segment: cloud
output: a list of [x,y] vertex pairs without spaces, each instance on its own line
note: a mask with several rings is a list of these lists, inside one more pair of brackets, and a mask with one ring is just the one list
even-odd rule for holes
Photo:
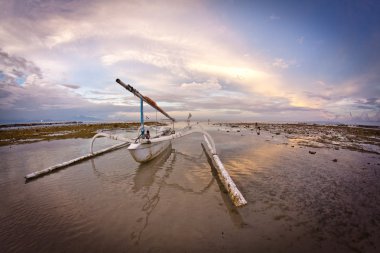
[[[252,117],[269,114],[284,117],[296,117],[302,113],[317,117],[328,111],[334,115],[344,114],[348,109],[367,110],[376,108],[369,99],[379,93],[376,66],[369,76],[337,81],[316,73],[295,73],[298,69],[304,71],[294,59],[299,59],[297,53],[289,49],[286,54],[279,53],[275,55],[263,53],[260,49],[250,46],[251,42],[230,23],[211,10],[201,1],[173,1],[169,4],[165,1],[112,1],[112,5],[101,1],[4,1],[0,19],[0,44],[3,48],[0,55],[0,80],[2,84],[0,92],[0,104],[10,111],[1,113],[21,113],[31,110],[36,114],[49,111],[56,113],[59,108],[74,115],[95,115],[98,107],[103,118],[113,115],[121,118],[126,108],[137,112],[138,101],[114,82],[117,77],[134,86],[142,93],[153,98],[163,107],[178,116],[186,110],[192,110],[207,118],[207,113],[222,117],[226,114]],[[289,38],[293,45],[297,34],[303,34],[298,31]],[[281,18],[273,13],[268,19],[275,21]],[[297,43],[303,44],[304,40],[303,36],[297,38]],[[287,58],[273,58],[277,55],[283,55]],[[16,87],[9,88],[4,84],[11,84]],[[258,35],[257,40],[267,41]]]
[[286,69],[292,64],[288,62],[281,58],[275,58],[272,64],[272,66],[283,69]]
[[71,120],[75,119],[82,120],[93,118],[95,117],[101,120],[106,120],[114,113],[120,111],[127,111],[131,112],[139,110],[137,106],[119,106],[112,103],[97,104],[92,102],[78,94],[74,93],[72,89],[67,89],[61,85],[53,84],[37,77],[27,79],[24,86],[8,85],[0,85],[0,122],[33,121],[48,120]]
[[61,84],[61,86],[63,86],[67,88],[74,89],[78,89],[81,87],[79,85],[67,84]]
[[355,101],[353,101],[353,105],[355,108],[369,110],[373,111],[377,110],[380,111],[380,98],[365,98],[363,99],[358,99]]
[[0,48],[0,81],[2,85],[6,84],[11,85],[19,85],[23,83],[26,78],[30,75],[35,75],[39,77],[42,77],[41,71],[34,63],[25,59],[21,57],[12,56],[5,52]]
[[[232,36],[230,27],[221,23],[196,1],[174,2],[170,5],[162,5],[160,1],[148,4],[125,1],[115,1],[113,5],[106,5],[100,1],[92,1],[90,5],[78,1],[76,4],[63,2],[61,7],[55,7],[53,3],[41,6],[37,4],[17,5],[15,9],[20,13],[25,13],[27,18],[36,28],[29,37],[39,38],[42,43],[28,43],[33,45],[33,49],[26,44],[21,36],[10,31],[10,27],[3,25],[16,40],[9,49],[19,53],[22,48],[27,55],[32,52],[45,51],[47,47],[52,52],[57,52],[57,57],[46,58],[36,54],[29,56],[44,69],[44,75],[53,78],[69,79],[71,75],[71,69],[83,67],[76,64],[84,58],[89,58],[103,65],[104,69],[111,71],[120,77],[127,76],[143,87],[148,85],[155,90],[168,89],[163,85],[189,83],[212,75],[223,81],[228,82],[237,89],[243,89],[278,95],[278,82],[274,74],[264,70],[260,60],[242,59],[238,54],[236,45],[237,41],[236,36]],[[111,19],[107,13],[113,13]],[[156,85],[152,87],[152,79]],[[128,16],[124,15],[127,8]],[[214,43],[221,40],[224,43]],[[102,43],[93,43],[94,40]],[[149,77],[145,76],[149,71]],[[40,18],[36,19],[39,14]]]
[[194,82],[188,83],[182,83],[180,86],[182,92],[196,91],[199,92],[216,92],[221,89],[221,85],[219,84],[217,79],[210,79],[205,82],[201,83]]
[[117,95],[120,93],[115,92],[100,90],[92,90],[90,91],[92,94],[99,95]]
[[357,112],[352,112],[344,114],[332,114],[331,118],[336,121],[339,121],[345,123],[352,123],[356,124],[360,123],[369,124],[378,124],[380,121],[380,111],[374,111],[370,112],[366,111],[361,111]]
[[318,99],[328,101],[332,100],[332,97],[331,96],[318,93],[309,92],[305,92],[305,93],[308,98],[314,99]]
[[[108,116],[116,111],[128,109],[130,111],[136,110],[132,106],[117,106],[111,103],[100,105],[91,102],[87,99],[72,91],[81,88],[77,85],[63,84],[57,84],[45,79],[41,73],[40,68],[35,64],[27,59],[9,54],[1,50],[0,55],[0,61],[2,72],[0,83],[0,122],[13,122],[22,120],[33,121],[44,119],[61,120],[78,118],[79,114],[83,120],[85,115],[89,116],[96,115],[103,119],[107,119]],[[18,80],[19,77],[24,78],[21,85]]]

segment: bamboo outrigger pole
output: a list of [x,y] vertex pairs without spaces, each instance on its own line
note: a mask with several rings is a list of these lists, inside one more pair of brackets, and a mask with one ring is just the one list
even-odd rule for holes
[[210,139],[212,141],[212,137],[208,135],[204,135],[204,139],[207,145],[210,154],[209,155],[211,156],[213,165],[217,171],[219,176],[219,178],[227,191],[234,205],[238,207],[243,206],[247,204],[247,201],[239,190],[227,171],[224,166],[216,152],[215,145],[210,143]]
[[[132,141],[132,140],[121,137],[111,135],[103,133],[100,133],[95,135],[92,139],[91,145],[91,149],[89,154],[58,164],[49,167],[45,169],[33,172],[26,175],[25,178],[27,181],[33,179],[40,177],[45,175],[59,170],[63,168],[94,157],[103,154],[129,145]],[[107,137],[111,139],[116,140],[123,141],[123,143],[114,145],[108,148],[103,149],[95,152],[93,152],[93,146],[94,140],[99,137]]]
[[154,108],[161,112],[161,113],[174,122],[175,120],[174,118],[169,115],[162,109],[157,105],[157,103],[150,98],[146,96],[144,96],[138,91],[130,85],[128,84],[126,84],[119,79],[116,79],[117,84],[118,83],[126,89],[142,100],[150,105]]

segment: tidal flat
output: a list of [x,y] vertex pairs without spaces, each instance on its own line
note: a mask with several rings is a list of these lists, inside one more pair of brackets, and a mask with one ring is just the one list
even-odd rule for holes
[[[125,148],[105,154],[26,183],[23,177],[27,174],[88,153],[92,135],[79,137],[61,138],[57,135],[50,135],[48,140],[40,140],[32,143],[14,142],[0,146],[0,252],[378,252],[380,245],[380,131],[375,128],[297,124],[259,124],[260,130],[253,124],[241,123],[204,125],[215,141],[217,151],[225,167],[248,202],[245,206],[238,208],[233,206],[201,146],[202,135],[192,135],[173,141],[171,147],[159,157],[145,164],[136,163]],[[134,128],[123,128],[101,127],[94,132],[103,130],[131,137],[135,135]],[[101,138],[95,142],[95,149],[102,149],[118,142]],[[35,135],[34,139],[43,139]]]
[[[140,123],[122,123],[118,122],[114,123],[71,123],[67,124],[25,124],[3,125],[0,129],[0,146],[19,144],[26,143],[31,143],[41,141],[46,141],[62,139],[83,138],[90,138],[100,131],[123,130],[134,130],[139,127]],[[147,122],[146,125],[164,125],[154,122]]]

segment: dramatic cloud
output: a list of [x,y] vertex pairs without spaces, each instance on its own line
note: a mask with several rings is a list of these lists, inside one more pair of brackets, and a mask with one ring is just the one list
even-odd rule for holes
[[21,57],[17,57],[11,56],[7,53],[2,51],[0,47],[0,81],[2,85],[13,85],[22,84],[29,75],[36,75],[37,77],[41,77],[41,72],[39,68],[33,63]]
[[[339,38],[334,31],[341,23],[321,24],[320,16],[330,15],[326,11],[304,3],[298,8],[309,12],[307,17],[282,3],[274,7],[265,3],[256,3],[228,1],[221,3],[210,1],[108,1],[27,1],[15,0],[0,2],[0,87],[1,121],[20,118],[39,119],[42,112],[49,118],[57,116],[57,110],[65,110],[65,117],[72,115],[87,115],[104,120],[130,119],[137,110],[138,100],[113,81],[118,77],[137,88],[140,92],[157,100],[159,104],[176,117],[184,118],[190,110],[196,119],[213,118],[223,120],[235,119],[250,120],[310,120],[339,119],[350,112],[354,115],[369,115],[361,119],[373,119],[380,109],[374,97],[379,97],[379,71],[380,61],[371,52],[377,52],[380,31],[376,25],[376,9],[354,8],[349,4],[344,8],[332,5],[332,16],[339,12],[351,24],[355,20],[369,26],[364,32],[359,25],[342,29]],[[363,10],[354,16],[344,11],[351,9]],[[356,45],[361,45],[362,54],[358,55]],[[366,22],[366,17],[371,17],[371,22]]]

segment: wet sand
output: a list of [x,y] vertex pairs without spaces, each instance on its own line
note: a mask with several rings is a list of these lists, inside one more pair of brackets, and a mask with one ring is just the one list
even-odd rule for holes
[[[222,125],[224,126],[209,126],[207,130],[214,138],[219,156],[249,204],[241,208],[234,208],[211,167],[200,144],[204,139],[199,135],[192,135],[173,142],[171,148],[161,156],[149,163],[141,165],[133,161],[126,149],[121,149],[64,169],[25,184],[24,175],[87,153],[90,145],[90,139],[74,139],[54,140],[0,147],[1,162],[0,167],[0,252],[334,252],[378,252],[380,244],[380,155],[372,151],[345,148],[345,144],[328,143],[315,145],[314,135],[309,129],[306,135],[300,132],[288,133],[280,126],[263,126],[259,136],[251,127]],[[116,143],[102,138],[95,145],[100,149]],[[372,142],[380,137],[370,134]],[[353,140],[353,144],[361,145],[361,141]]]

